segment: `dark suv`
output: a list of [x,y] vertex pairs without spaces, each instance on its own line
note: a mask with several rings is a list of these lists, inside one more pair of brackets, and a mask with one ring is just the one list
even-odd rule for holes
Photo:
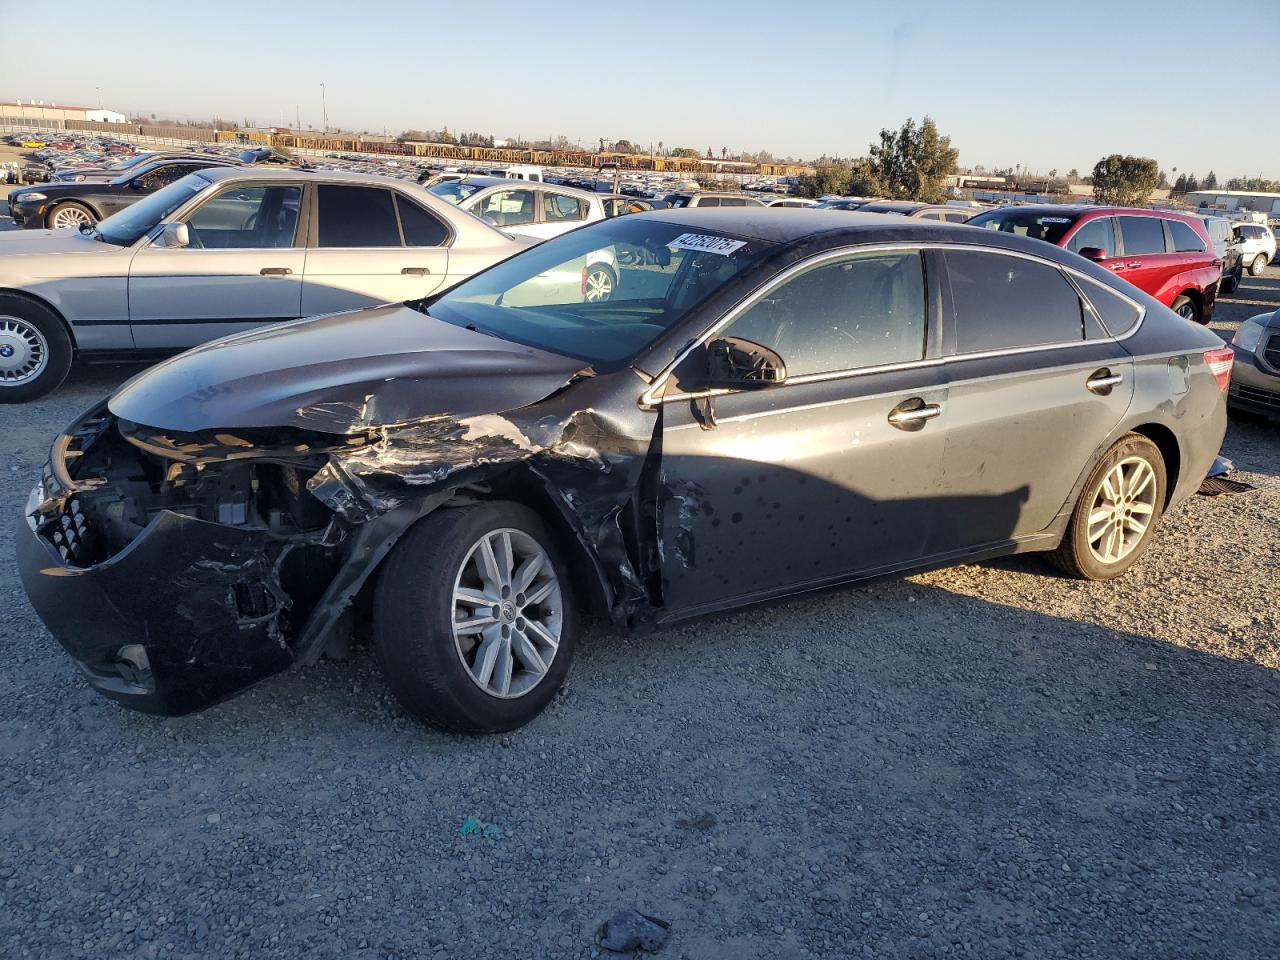
[[1222,274],[1223,261],[1215,250],[1201,218],[1162,210],[1070,205],[1027,205],[1007,207],[981,214],[968,221],[969,225],[1027,236],[1061,246],[1094,261],[1160,301],[1188,320],[1207,324],[1211,318]]

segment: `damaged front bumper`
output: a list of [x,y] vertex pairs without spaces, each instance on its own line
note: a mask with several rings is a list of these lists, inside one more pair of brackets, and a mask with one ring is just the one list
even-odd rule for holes
[[[297,663],[317,657],[365,578],[401,530],[418,516],[415,510],[394,510],[355,530],[307,494],[302,474],[291,465],[243,460],[212,464],[205,457],[223,457],[219,442],[247,451],[252,446],[224,435],[214,442],[158,448],[156,438],[134,436],[102,407],[77,421],[55,441],[42,480],[31,493],[16,532],[19,572],[30,601],[45,624],[98,691],[137,710],[177,716],[205,708]],[[310,453],[293,448],[300,461]]]
[[68,563],[53,544],[39,533],[34,515],[45,492],[37,486],[16,536],[21,580],[37,613],[98,691],[139,711],[176,716],[204,708],[290,666],[295,658],[281,631],[280,615],[285,599],[265,589],[273,578],[267,562],[267,535],[161,511],[122,552],[95,566],[83,569]]

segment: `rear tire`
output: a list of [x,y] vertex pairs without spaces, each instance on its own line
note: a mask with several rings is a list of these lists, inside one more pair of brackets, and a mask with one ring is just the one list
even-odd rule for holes
[[1200,310],[1196,302],[1189,297],[1183,295],[1176,298],[1171,307],[1174,312],[1191,322],[1198,323],[1202,323]]
[[56,389],[66,377],[71,368],[73,349],[69,334],[60,317],[47,307],[22,297],[0,293],[0,403],[21,403],[38,398]]
[[1148,549],[1161,519],[1166,495],[1167,473],[1162,454],[1154,443],[1140,434],[1130,433],[1121,438],[1096,465],[1085,482],[1061,543],[1047,558],[1070,576],[1090,580],[1109,580],[1123,575]]
[[47,213],[45,219],[46,227],[53,229],[58,229],[96,223],[98,219],[90,209],[82,204],[71,201],[65,201],[54,205]]
[[1267,265],[1268,261],[1267,257],[1263,254],[1257,254],[1251,263],[1249,271],[1251,276],[1256,277],[1262,275]]
[[[468,507],[441,509],[417,523],[393,550],[381,575],[375,595],[374,644],[386,682],[405,708],[427,724],[455,732],[488,733],[514,729],[531,721],[549,704],[567,675],[576,640],[577,614],[566,566],[549,529],[532,509],[511,502],[490,502]],[[486,559],[493,559],[494,578],[485,576]],[[533,567],[528,583],[520,575]],[[529,667],[530,662],[542,663],[542,671]],[[492,607],[482,600],[494,592]],[[539,551],[545,562],[532,564]]]

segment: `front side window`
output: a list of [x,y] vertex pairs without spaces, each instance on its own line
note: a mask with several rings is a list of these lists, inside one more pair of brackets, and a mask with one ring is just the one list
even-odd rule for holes
[[254,186],[233,186],[223,190],[197,208],[187,219],[191,248],[235,249],[284,248],[295,246],[301,199],[301,188],[297,186],[258,185]]
[[98,235],[109,243],[126,246],[135,242],[184,204],[210,186],[210,181],[195,172],[142,199],[100,222],[97,226]]
[[1082,305],[1075,290],[1055,267],[1024,258],[983,252],[949,250],[944,255],[952,300],[952,317],[956,352],[962,354],[1009,349],[1084,340]]
[[1109,217],[1102,217],[1088,221],[1068,240],[1067,249],[1077,253],[1088,247],[1102,249],[1107,259],[1116,256],[1116,245],[1113,219]]
[[[624,216],[603,221],[543,242],[458,285],[425,307],[431,317],[603,366],[626,362],[681,322],[710,297],[746,273],[777,246],[767,242]],[[601,297],[589,279],[606,271],[617,277],[607,297]]]
[[1137,216],[1122,216],[1118,218],[1125,256],[1134,256],[1166,253],[1166,249],[1163,222],[1160,218]]
[[552,222],[576,221],[585,219],[587,212],[587,202],[564,194],[544,192],[544,217],[546,221]]
[[535,219],[535,195],[532,190],[521,189],[496,191],[481,198],[474,208],[470,208],[470,212],[487,220],[499,227],[516,226],[533,223]]
[[1181,221],[1172,220],[1168,221],[1171,231],[1175,252],[1204,252],[1206,248],[1203,241],[1190,226]]
[[384,188],[327,184],[322,184],[317,188],[318,208],[318,247],[327,248],[400,247],[401,241],[391,193]]
[[171,164],[155,168],[141,175],[140,180],[143,187],[148,190],[158,190],[179,180],[195,170],[192,164]]
[[925,323],[924,273],[919,251],[862,253],[811,268],[774,289],[731,323],[726,333],[772,348],[783,358],[789,376],[802,376],[920,360],[924,357]]

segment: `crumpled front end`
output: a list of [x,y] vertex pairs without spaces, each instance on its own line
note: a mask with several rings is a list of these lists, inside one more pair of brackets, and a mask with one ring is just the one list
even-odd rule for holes
[[[274,451],[282,460],[235,459],[236,452],[262,451],[242,438],[226,435],[198,445],[163,449],[167,441],[119,421],[101,408],[81,419],[56,441],[44,476],[30,496],[17,532],[19,570],[26,591],[41,618],[99,691],[140,711],[174,715],[201,709],[287,668],[298,658],[300,639],[353,535],[304,489],[307,472],[324,458],[298,447]],[[207,457],[219,460],[217,469],[208,469]]]

